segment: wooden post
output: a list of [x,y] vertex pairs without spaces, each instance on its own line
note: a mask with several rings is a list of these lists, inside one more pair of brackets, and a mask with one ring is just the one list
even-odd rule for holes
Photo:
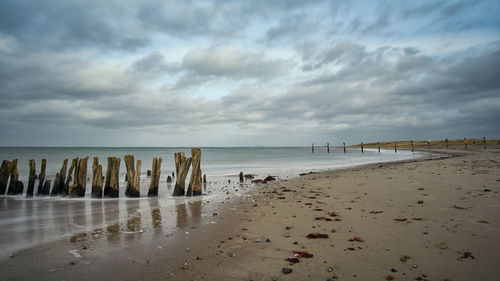
[[66,174],[68,159],[65,159],[60,170],[56,175],[56,179],[54,181],[52,190],[50,196],[55,196],[64,192]]
[[448,144],[449,146],[448,139],[448,138],[445,139],[446,145],[447,150],[448,148]]
[[394,141],[394,148],[396,154],[397,152],[397,141]]
[[430,139],[426,142],[428,143],[428,148],[430,154],[431,151],[431,140]]
[[203,183],[207,184],[205,183],[207,183],[206,174],[204,174],[203,177]]
[[159,190],[160,179],[161,171],[162,158],[157,159],[156,156],[153,160],[152,174],[148,195],[150,197],[158,196]]
[[10,181],[7,193],[9,195],[15,195],[19,193],[19,190],[21,194],[22,194],[24,187],[23,183],[19,181],[19,174],[17,166],[18,159],[14,159],[11,163],[10,168]]
[[34,159],[30,159],[29,162],[29,177],[26,195],[26,197],[33,197],[35,183],[36,177],[36,166],[35,161]]
[[330,145],[331,144],[327,143],[327,152],[330,153]]
[[486,150],[486,140],[484,136],[483,138],[483,142],[484,150]]
[[312,143],[312,153],[314,153],[314,143]]
[[49,195],[43,193],[43,187],[45,179],[46,169],[46,159],[42,159],[41,162],[41,169],[40,173],[38,177],[38,185],[36,195]]
[[239,180],[241,184],[244,180],[244,175],[242,171],[240,171],[239,176]]
[[175,161],[176,165],[176,170],[178,170],[175,187],[174,189],[173,196],[180,196],[185,194],[185,180],[189,171],[189,170],[191,163],[191,158],[189,157],[185,157],[183,152],[179,152],[174,154]]
[[0,195],[4,195],[6,191],[9,178],[11,171],[11,162],[7,160],[3,160],[0,169]]
[[48,179],[47,180],[46,179],[42,188],[42,194],[45,195],[49,195],[50,193],[50,189],[51,181],[52,180]]
[[192,165],[191,176],[190,181],[188,187],[187,196],[194,196],[201,195],[202,193],[201,170],[201,150],[198,148],[192,148],[191,155],[192,153]]
[[412,139],[410,143],[411,143],[411,151],[414,152],[414,144]]
[[98,157],[94,157],[93,162],[92,168],[93,170],[93,174],[91,190],[91,194],[92,198],[102,198],[103,192],[103,182],[102,169],[102,165],[99,164],[99,160]]
[[70,186],[69,187],[68,191],[68,195],[72,197],[84,197],[85,195],[87,179],[87,162],[89,157],[87,155],[87,157],[79,159],[78,164],[76,167],[75,171],[75,175],[74,184]]
[[361,147],[361,152],[364,153],[364,148],[363,143],[362,141],[360,145]]
[[346,152],[346,146],[344,141],[343,143],[343,148],[345,154]]
[[106,172],[105,184],[104,191],[104,196],[106,197],[110,197],[115,198],[119,196],[119,178],[120,160],[122,159],[115,157],[108,157],[108,164]]
[[380,155],[380,142],[377,143],[378,147],[378,152]]
[[464,142],[465,150],[467,150],[468,141],[467,138],[464,138]]
[[124,159],[125,165],[126,163],[127,177],[127,187],[125,193],[126,197],[140,197],[140,170],[142,162],[139,159],[137,162],[138,168],[138,172],[134,167],[134,156],[132,155],[125,155]]
[[69,193],[69,187],[71,182],[73,178],[72,177],[74,170],[75,170],[78,163],[79,158],[74,158],[70,166],[62,194],[63,196],[67,196]]
[[[57,196],[57,182],[61,181],[60,180],[60,175],[61,174],[57,173],[56,174],[53,185],[52,190],[50,191],[50,195],[51,197],[56,196]],[[50,187],[48,188],[50,189]]]

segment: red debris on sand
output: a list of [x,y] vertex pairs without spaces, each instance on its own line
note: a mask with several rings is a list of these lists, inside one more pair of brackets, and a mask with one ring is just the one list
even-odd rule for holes
[[321,220],[328,221],[332,221],[332,219],[324,217],[316,217],[315,220]]
[[300,258],[312,258],[313,256],[313,254],[309,253],[306,251],[293,251],[291,252],[295,254],[295,257]]
[[285,260],[293,264],[298,263],[301,261],[297,258],[289,258],[285,259]]
[[397,218],[392,220],[395,220],[393,221],[404,222],[408,220],[405,218]]
[[377,214],[382,213],[385,211],[371,211],[370,214]]
[[311,233],[306,236],[306,237],[310,239],[323,238],[329,238],[328,234],[315,233]]
[[351,239],[349,239],[350,242],[354,242],[355,241],[359,242],[363,242],[365,241],[361,238],[356,236]]
[[339,215],[335,212],[328,212],[329,216],[333,217],[337,217]]

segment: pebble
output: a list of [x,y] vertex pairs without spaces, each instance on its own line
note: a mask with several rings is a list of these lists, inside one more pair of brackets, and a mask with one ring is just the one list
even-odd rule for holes
[[252,242],[257,243],[263,242],[259,239],[257,239]]
[[49,269],[48,272],[50,273],[55,272],[55,269]]
[[288,274],[292,272],[292,269],[290,268],[282,268],[282,271],[284,274]]
[[296,245],[298,244],[298,241],[294,241],[293,244]]
[[289,234],[285,234],[285,238],[290,238],[292,236]]
[[11,256],[11,258],[15,256],[15,254],[14,253],[10,253],[9,256],[10,258]]
[[229,256],[230,257],[235,257],[235,254],[234,253],[230,253]]
[[396,273],[398,271],[394,268],[391,268],[391,272]]
[[286,226],[285,229],[287,230],[291,230],[292,228],[292,226]]
[[271,242],[271,241],[268,237],[266,240],[267,243]]
[[333,272],[334,271],[333,267],[328,267],[327,270],[329,272]]

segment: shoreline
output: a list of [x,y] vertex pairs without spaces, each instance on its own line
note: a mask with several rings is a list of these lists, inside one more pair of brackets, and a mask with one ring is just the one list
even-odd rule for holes
[[[190,217],[186,216],[186,224],[174,233],[162,233],[149,239],[139,238],[145,234],[121,234],[120,242],[113,244],[108,237],[77,239],[76,243],[60,241],[21,251],[14,257],[0,263],[0,271],[5,272],[6,280],[17,280],[31,276],[41,280],[67,279],[84,280],[96,279],[123,280],[143,279],[160,280],[303,280],[303,278],[317,280],[332,278],[334,274],[341,280],[363,280],[367,277],[381,280],[391,274],[398,280],[414,280],[416,273],[429,275],[429,280],[436,280],[437,272],[425,262],[419,259],[422,249],[409,250],[411,258],[407,263],[399,262],[399,252],[395,261],[391,261],[397,272],[392,272],[380,265],[381,261],[374,259],[377,255],[392,257],[394,252],[382,250],[384,244],[388,249],[395,247],[377,235],[372,238],[364,224],[371,225],[372,219],[380,221],[385,215],[394,211],[380,196],[390,196],[392,200],[406,201],[408,196],[413,198],[407,205],[399,206],[393,217],[412,211],[417,215],[417,207],[428,207],[427,200],[439,202],[430,187],[425,187],[425,191],[419,191],[417,187],[406,190],[415,183],[417,175],[423,179],[434,176],[418,173],[428,172],[429,166],[442,169],[442,162],[460,163],[463,158],[471,157],[477,161],[478,151],[464,153],[456,151],[461,157],[450,157],[438,159],[414,159],[365,165],[338,170],[324,171],[260,186],[248,194],[214,206],[202,205],[203,214],[198,221],[189,221]],[[390,218],[375,229],[382,232],[388,228],[397,233],[401,232],[409,241],[421,239],[422,234],[408,232],[414,225],[424,224],[436,232],[431,212],[420,221],[395,222]],[[408,175],[400,173],[387,179],[380,176],[391,172],[411,172],[413,179],[400,184],[409,194],[387,194],[383,186]],[[293,249],[311,251],[315,256],[293,266],[283,260],[290,257]],[[314,216],[327,216],[327,211],[339,211],[341,221],[315,221]],[[306,233],[314,231],[327,233],[330,237],[326,239],[305,239]],[[476,262],[481,259],[478,253],[488,257],[482,249],[470,250],[476,258],[463,260],[458,263]],[[453,251],[455,238],[443,239],[449,249],[440,250],[444,256]],[[488,217],[480,226],[497,227],[495,219]],[[487,267],[481,270],[490,275],[499,271],[486,262]],[[485,153],[494,161],[498,161],[498,151],[491,150]],[[491,194],[498,204],[497,192],[500,188],[497,181]],[[349,242],[346,238],[359,235],[365,242]],[[446,276],[452,280],[467,280],[453,272]],[[331,190],[330,186],[338,187],[340,181],[351,189]],[[448,208],[467,216],[468,210],[454,209],[451,201]],[[364,193],[374,194],[378,201],[366,200]],[[77,258],[68,252],[77,249],[83,258]],[[281,271],[283,267],[291,268],[294,272],[284,275]],[[383,209],[381,214],[370,214],[366,212]],[[418,204],[414,197],[423,198],[423,204]],[[454,179],[447,176],[443,182],[447,184]],[[348,250],[350,244],[363,249]],[[400,269],[403,264],[407,267],[418,266],[414,269]],[[364,269],[356,269],[359,264],[369,267]],[[492,248],[500,250],[498,245],[492,244]],[[436,247],[427,245],[431,252]],[[312,211],[313,207],[325,211]],[[430,189],[428,196],[421,195]],[[312,205],[302,205],[306,200]],[[363,193],[368,187],[375,188]],[[492,234],[499,234],[497,228]],[[455,221],[463,219],[452,217]],[[257,238],[262,242],[254,243]],[[268,237],[272,242],[265,242]],[[498,166],[491,168],[499,170]]]

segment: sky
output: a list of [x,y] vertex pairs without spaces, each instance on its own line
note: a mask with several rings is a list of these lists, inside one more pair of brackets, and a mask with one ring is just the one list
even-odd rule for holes
[[500,138],[500,1],[386,1],[256,0],[252,1],[128,0],[1,0],[0,8],[0,146],[295,146],[379,141],[475,137]]

